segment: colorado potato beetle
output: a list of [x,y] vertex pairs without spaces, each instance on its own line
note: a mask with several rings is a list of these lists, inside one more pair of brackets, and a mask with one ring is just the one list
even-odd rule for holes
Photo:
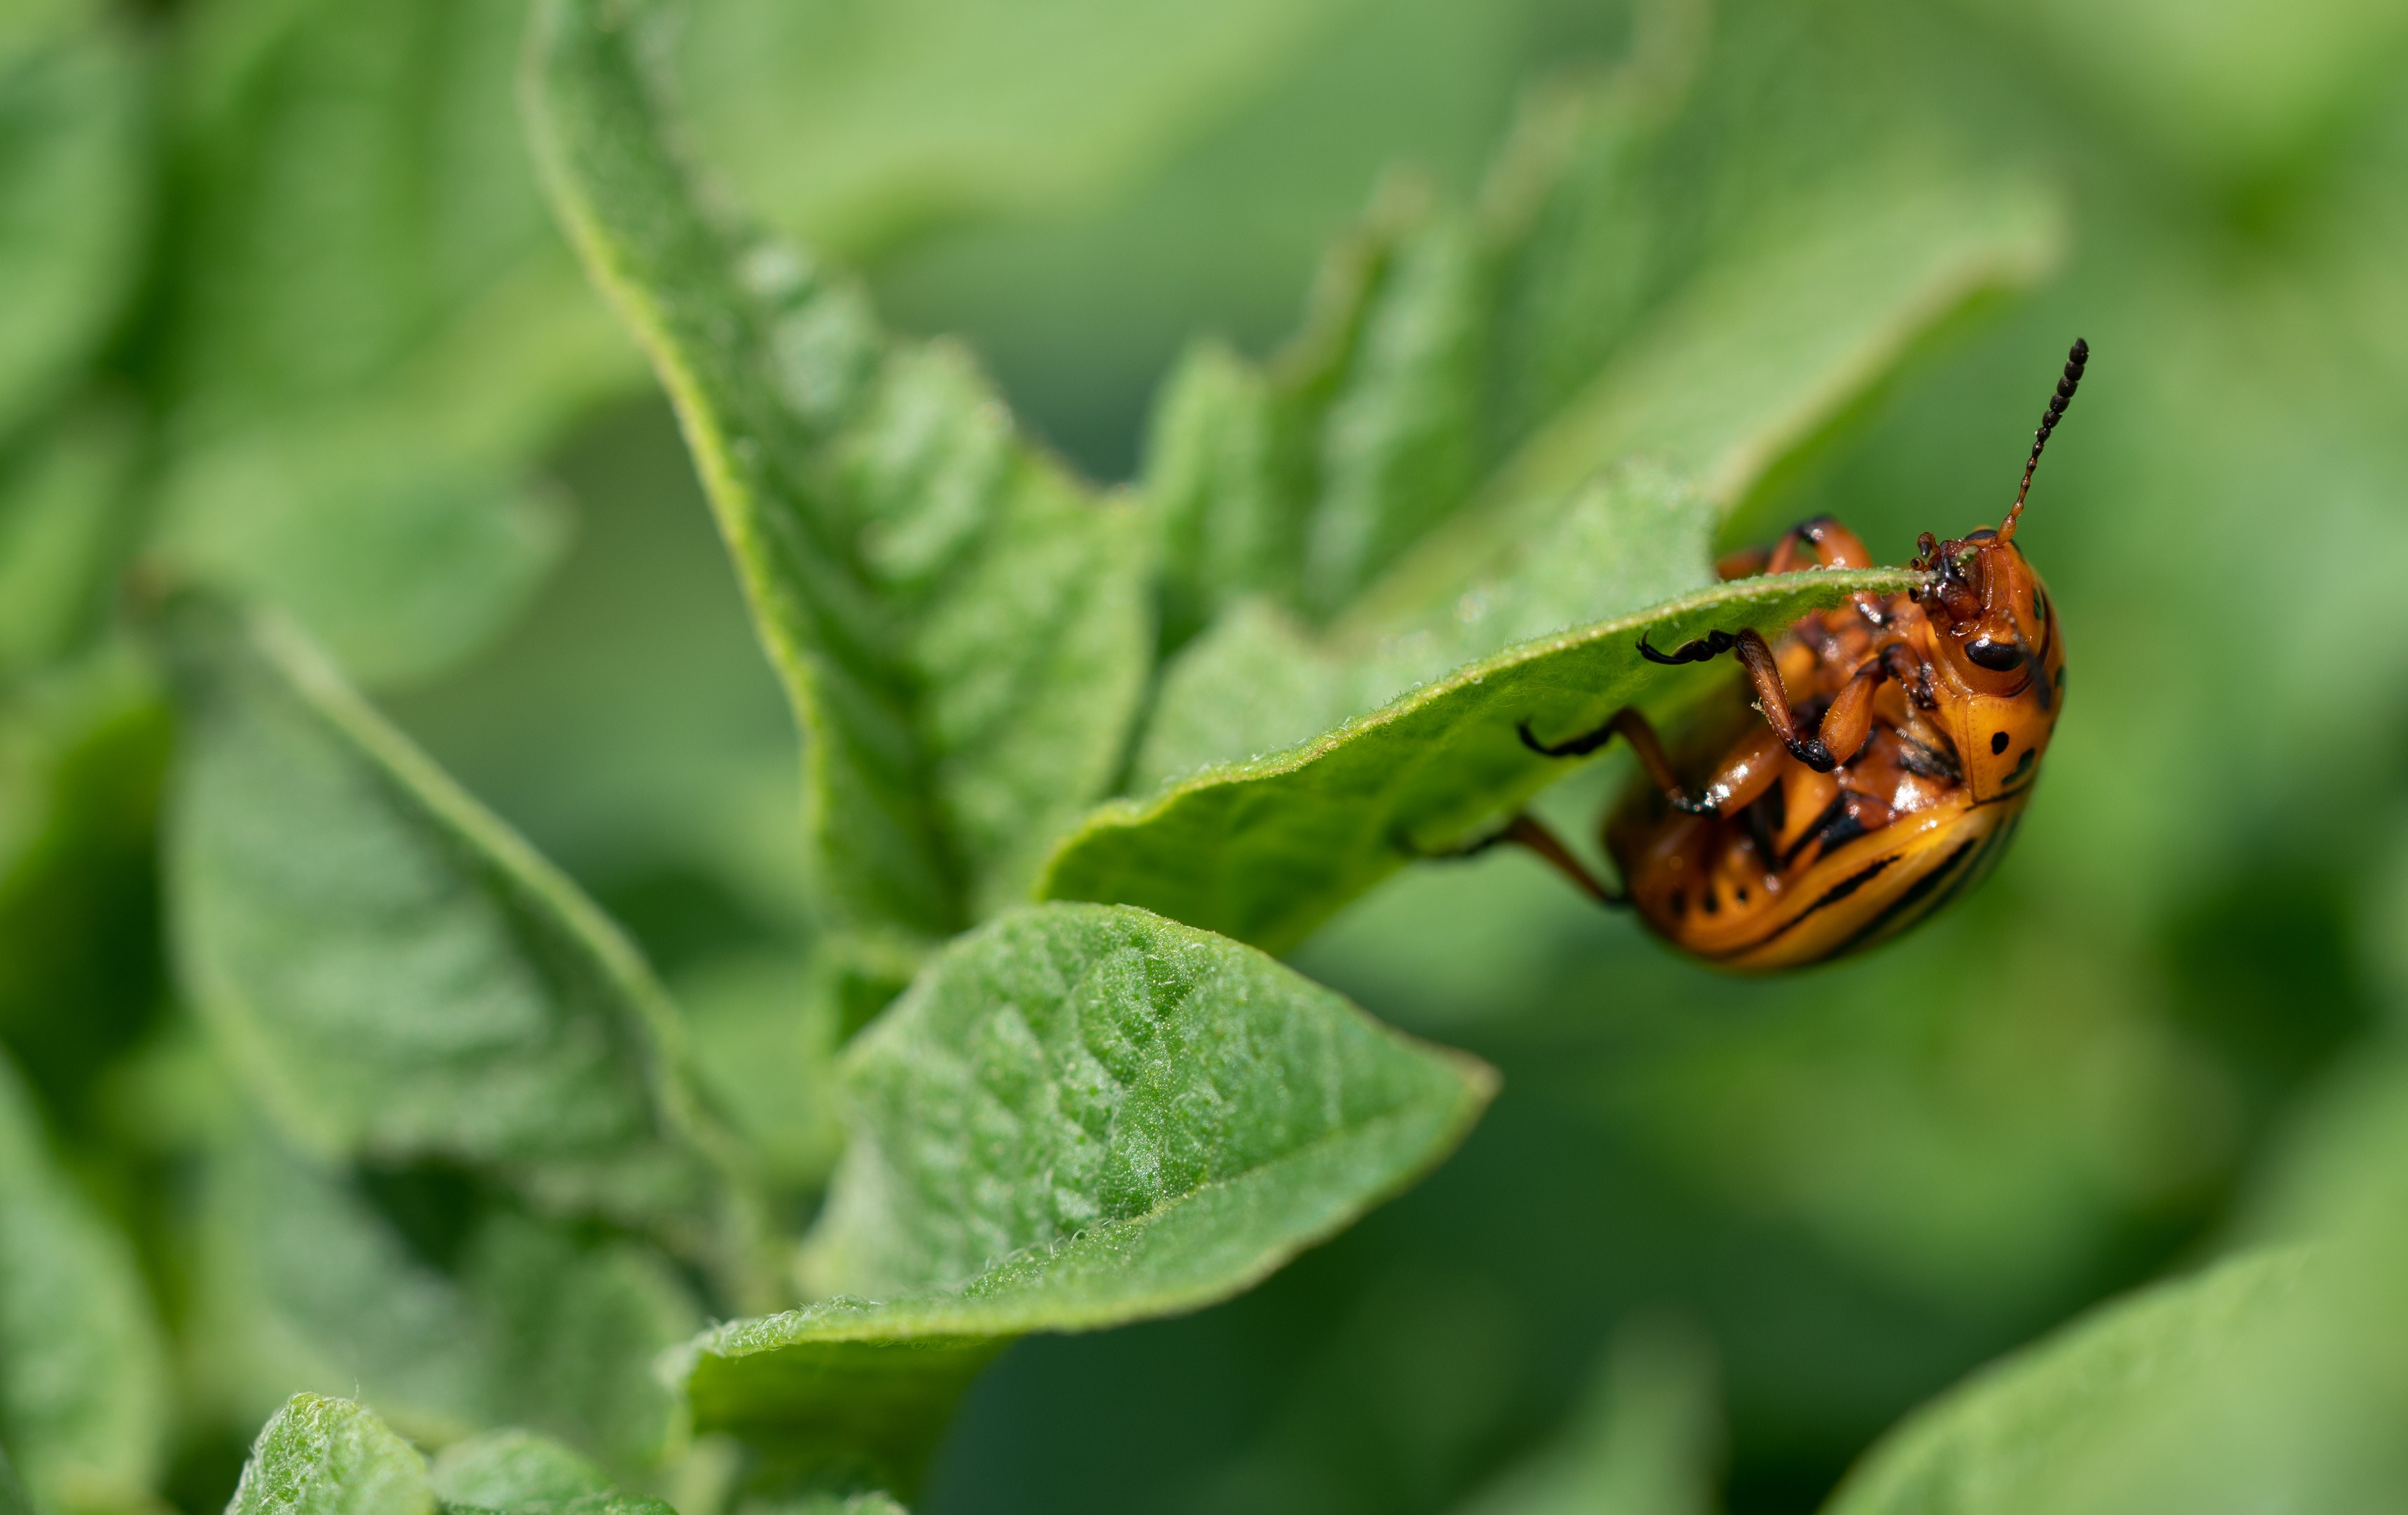
[[[1812,964],[1864,949],[1909,929],[1977,882],[2005,851],[2027,803],[2062,705],[2066,679],[2063,635],[2042,581],[2013,541],[2042,452],[2081,380],[2089,349],[2077,339],[2039,426],[2018,493],[2000,526],[1942,542],[1925,532],[1913,566],[1929,576],[1917,588],[1885,597],[1868,594],[1799,620],[1773,644],[1753,630],[1714,632],[1667,653],[1641,642],[1639,651],[1656,663],[1693,663],[1735,653],[1745,679],[1670,751],[1640,711],[1626,708],[1594,730],[1544,740],[1525,721],[1521,740],[1548,758],[1585,756],[1622,735],[1641,770],[1603,821],[1600,839],[1623,883],[1608,887],[1534,818],[1520,815],[1488,842],[1526,845],[1603,904],[1633,908],[1651,930],[1680,949],[1726,968],[1758,973]],[[1872,566],[1862,541],[1836,522],[1821,517],[1795,527],[1773,545],[1723,560],[1722,577]]]

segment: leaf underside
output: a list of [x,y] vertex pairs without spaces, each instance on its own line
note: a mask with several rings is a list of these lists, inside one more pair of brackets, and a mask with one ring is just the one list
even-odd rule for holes
[[1408,861],[1457,845],[1562,774],[1565,764],[1531,752],[1516,733],[1521,723],[1550,743],[1594,729],[1624,706],[1670,699],[1729,675],[1726,668],[1662,668],[1640,655],[1640,640],[1668,651],[1712,629],[1778,632],[1806,612],[1838,603],[1854,592],[1893,593],[1918,582],[1909,570],[1876,570],[1761,577],[1703,590],[1641,614],[1524,644],[1466,667],[1295,749],[1193,776],[1148,801],[1105,807],[1062,843],[1039,885],[1047,898],[1128,902],[1276,952],[1290,949],[1340,907]]

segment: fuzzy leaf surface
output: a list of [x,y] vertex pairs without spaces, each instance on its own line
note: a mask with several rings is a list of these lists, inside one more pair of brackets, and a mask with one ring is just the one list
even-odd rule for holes
[[226,1515],[436,1515],[438,1507],[423,1457],[368,1409],[350,1401],[306,1393],[294,1395],[260,1431]]
[[561,215],[595,277],[647,349],[677,409],[767,644],[807,737],[805,799],[829,904],[851,925],[933,940],[1024,896],[1045,847],[1112,779],[1148,664],[1144,533],[1136,511],[1098,498],[1018,433],[992,389],[957,346],[896,342],[881,331],[860,289],[789,247],[724,223],[700,203],[666,137],[642,55],[650,7],[555,0],[538,8],[529,72],[532,130]]
[[1666,651],[1713,629],[1777,633],[1807,611],[1837,604],[1854,591],[1896,592],[1917,581],[1903,570],[1768,576],[1708,588],[1636,614],[1524,643],[1471,664],[1286,751],[1197,773],[1145,801],[1103,806],[1055,852],[1039,887],[1047,898],[1126,902],[1277,952],[1291,947],[1349,901],[1414,858],[1455,845],[1483,822],[1516,806],[1564,772],[1564,763],[1528,751],[1516,732],[1524,721],[1546,743],[1593,729],[1623,706],[1673,699],[1730,674],[1727,667],[1668,669],[1642,658],[1640,640]]
[[1010,914],[950,946],[848,1051],[845,1069],[854,1105],[853,1137],[812,1245],[814,1281],[840,1297],[802,1310],[724,1326],[694,1343],[685,1377],[697,1429],[724,1429],[831,1462],[859,1450],[909,1487],[954,1395],[1002,1344],[1027,1332],[1092,1330],[1195,1309],[1241,1291],[1419,1176],[1460,1142],[1494,1088],[1486,1067],[1383,1028],[1336,994],[1241,945],[1127,908],[1053,905]]
[[[50,1157],[31,1100],[12,1066],[0,1060],[0,1439],[21,1464],[25,1482],[46,1511],[123,1509],[141,1507],[163,1469],[168,1415],[166,1350],[131,1247],[76,1190]],[[0,1486],[14,1483],[0,1467]]]
[[286,623],[185,603],[171,617],[183,729],[167,823],[168,896],[179,974],[231,1068],[293,1142],[323,1157],[450,1161],[494,1179],[552,1214],[598,1214],[648,1232],[692,1255],[710,1257],[723,1240],[735,1193],[700,1145],[709,1130],[690,1101],[675,1010],[624,935],[585,897],[377,714]]

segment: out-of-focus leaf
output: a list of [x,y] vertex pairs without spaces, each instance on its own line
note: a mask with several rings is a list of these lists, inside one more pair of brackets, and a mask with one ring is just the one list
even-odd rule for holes
[[357,1393],[415,1436],[439,1443],[496,1424],[526,1423],[569,1439],[615,1466],[640,1467],[659,1457],[668,1434],[672,1404],[652,1370],[656,1354],[693,1332],[698,1313],[666,1260],[633,1242],[588,1240],[469,1195],[457,1198],[462,1213],[422,1216],[419,1230],[453,1240],[454,1255],[432,1257],[367,1200],[358,1180],[321,1170],[256,1134],[223,1142],[209,1161],[200,1236],[194,1372],[221,1413],[254,1415],[297,1387]]
[[0,1448],[0,1515],[34,1515],[32,1505],[8,1459],[5,1448]]
[[1664,670],[1641,656],[1640,640],[1667,650],[1713,629],[1777,631],[1809,610],[1840,602],[1854,591],[1896,592],[1915,581],[1901,570],[1755,578],[1698,592],[1642,613],[1522,644],[1467,667],[1289,751],[1198,773],[1146,801],[1104,806],[1060,845],[1039,887],[1046,898],[1128,902],[1276,951],[1293,946],[1342,905],[1411,859],[1460,844],[1469,830],[1518,804],[1564,772],[1564,764],[1528,751],[1516,732],[1524,721],[1547,743],[1589,730],[1625,706],[1698,691],[1713,671]]
[[562,215],[595,277],[649,349],[678,409],[753,602],[757,621],[808,736],[806,796],[829,904],[854,925],[936,938],[1023,895],[1048,843],[1111,782],[1144,674],[1149,645],[1140,592],[1146,559],[1137,513],[1094,496],[1023,439],[958,349],[887,342],[858,290],[786,248],[724,228],[703,211],[664,140],[637,36],[650,11],[576,0],[540,7],[531,61],[532,127]]
[[504,1430],[474,1437],[448,1446],[435,1460],[431,1477],[437,1495],[446,1503],[504,1511],[532,1505],[565,1506],[575,1500],[611,1492],[610,1479],[602,1470],[568,1448],[550,1438],[521,1430]]
[[812,1190],[824,1181],[843,1143],[838,1118],[837,1049],[851,1027],[843,1024],[838,974],[820,962],[798,962],[791,955],[764,953],[715,959],[676,980],[677,995],[689,1025],[696,1077],[759,1156],[772,1180],[791,1190]]
[[105,411],[78,415],[56,435],[28,445],[0,469],[0,679],[22,674],[61,658],[92,628],[104,603],[107,576],[125,544],[128,495],[135,454],[130,417]]
[[424,1461],[418,1451],[368,1410],[351,1401],[306,1393],[294,1395],[261,1430],[228,1510],[228,1515],[436,1515],[438,1508]]
[[1325,638],[1264,598],[1240,602],[1170,665],[1131,777],[1140,796],[1215,764],[1261,757],[1319,735],[1506,646],[1632,614],[1713,584],[1708,555],[1713,516],[1691,486],[1653,469],[1630,468],[1600,480],[1484,578],[1469,582],[1443,613],[1376,636]]
[[880,1491],[856,1491],[845,1493],[812,1493],[789,1500],[758,1503],[747,1506],[748,1515],[909,1515],[909,1511],[891,1495]]
[[188,601],[171,616],[183,722],[167,837],[169,898],[180,976],[238,1078],[297,1144],[322,1156],[459,1163],[509,1186],[550,1213],[605,1215],[741,1274],[745,1203],[710,1154],[720,1136],[690,1095],[676,1011],[632,945],[589,901],[381,720],[288,625]]
[[322,636],[358,676],[380,680],[423,675],[480,644],[518,608],[558,554],[566,525],[555,501],[525,490],[523,472],[566,420],[638,376],[633,354],[582,283],[546,216],[516,128],[510,85],[522,20],[518,7],[452,0],[394,7],[342,0],[229,0],[192,15],[180,122],[191,224],[174,271],[168,371],[174,403],[159,545],[179,565],[279,603]]
[[2408,38],[2408,20],[2396,7],[2335,0],[2293,4],[2266,0],[2230,0],[2209,10],[2149,4],[2098,8],[2064,0],[2020,7],[1990,0],[1960,0],[1961,7],[1996,25],[2013,25],[2064,78],[2056,87],[2079,92],[2151,152],[2202,178],[2251,186],[2299,167],[2333,138],[2395,73],[2401,47]]
[[856,1462],[886,1486],[909,1491],[957,1392],[1005,1341],[1028,1332],[1090,1330],[1197,1308],[1244,1290],[1421,1174],[1459,1142],[1492,1091],[1492,1075],[1475,1060],[1411,1042],[1261,954],[1128,908],[1055,905],[1012,914],[952,945],[848,1051],[844,1067],[855,1105],[852,1140],[811,1247],[812,1282],[848,1297],[705,1334],[693,1346],[684,1376],[696,1428],[730,1430],[789,1460],[832,1465]]
[[907,0],[868,8],[784,0],[742,0],[698,9],[677,36],[678,78],[704,147],[783,228],[856,251],[936,217],[1050,207],[1108,189],[1154,159],[1346,13],[1345,0],[1248,1],[1201,7],[1152,0],[1100,7],[1084,0]]
[[[1779,1217],[1862,1276],[1953,1315],[2018,1322],[2056,1305],[2093,1271],[2120,1215],[2178,1215],[2204,1201],[2237,1144],[2230,1086],[2150,1001],[2129,970],[2076,948],[2071,931],[2002,930],[1995,916],[1976,909],[1934,924],[1854,974],[1814,978],[1786,992],[1769,1018],[1703,1014],[1671,981],[1623,990],[1689,1028],[1646,1052],[1620,1051],[1598,1075],[1614,1116],[1687,1182],[1748,1214]],[[1985,971],[1957,983],[1956,966],[1978,954]],[[1953,983],[1944,999],[1928,992],[1939,981]]]
[[2143,1450],[2131,1442],[2152,1403],[2197,1379],[2231,1374],[2244,1360],[2251,1335],[2275,1318],[2293,1291],[2315,1286],[2303,1256],[2286,1251],[2246,1256],[2112,1304],[1977,1376],[1914,1417],[1870,1452],[1828,1506],[1833,1515],[1963,1515],[2066,1508],[2066,1497],[2102,1492],[2085,1480],[2106,1473],[2120,1454]]
[[1456,1515],[1710,1515],[1717,1507],[1714,1483],[1722,1436],[1712,1357],[1704,1343],[1667,1321],[1641,1321],[1624,1327],[1572,1423],[1548,1447],[1456,1509]]
[[163,1467],[168,1413],[166,1360],[157,1323],[128,1243],[79,1195],[51,1161],[35,1110],[12,1066],[0,1060],[0,1440],[22,1464],[26,1483],[39,1507],[54,1515],[133,1509],[146,1502]]
[[65,1129],[87,1131],[91,1095],[107,1067],[154,1025],[164,996],[164,971],[158,941],[155,824],[170,732],[154,674],[118,646],[20,685],[0,706],[0,1037]]
[[1423,219],[1391,252],[1376,300],[1368,307],[1343,390],[1327,412],[1320,440],[1321,490],[1307,529],[1304,588],[1306,603],[1325,613],[1344,605],[1360,587],[1457,507],[1474,484],[1481,463],[1481,407],[1488,319],[1488,278],[1478,229],[1465,217],[1436,212]]
[[143,67],[121,20],[97,3],[17,6],[0,27],[0,286],[9,293],[0,310],[0,437],[14,433],[108,335],[137,268],[148,184]]

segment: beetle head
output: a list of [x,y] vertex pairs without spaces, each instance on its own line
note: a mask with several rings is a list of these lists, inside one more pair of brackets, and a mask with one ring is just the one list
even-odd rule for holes
[[1998,528],[1979,528],[1963,539],[1937,542],[1928,532],[1920,537],[1915,566],[1932,575],[1914,594],[1931,629],[1927,656],[1936,670],[1933,693],[1977,802],[2000,798],[2028,785],[2051,734],[2063,690],[2063,650],[2045,587],[2013,541],[2036,469],[2050,435],[2062,418],[2085,371],[2089,349],[2077,338],[2038,427],[2018,492]]
[[1918,563],[1933,576],[1916,594],[1931,631],[1927,655],[1934,669],[1935,714],[1952,739],[1975,801],[1989,801],[2017,791],[2029,782],[2053,730],[2063,688],[2063,646],[2053,606],[2039,575],[2014,542],[1985,527],[1961,540],[1935,543],[1927,533]]

